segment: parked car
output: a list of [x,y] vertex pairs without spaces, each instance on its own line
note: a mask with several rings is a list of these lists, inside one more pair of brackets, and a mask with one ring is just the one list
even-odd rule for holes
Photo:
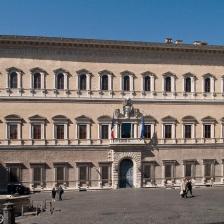
[[30,189],[26,187],[21,184],[8,184],[7,188],[8,194],[14,194],[25,195],[30,193]]

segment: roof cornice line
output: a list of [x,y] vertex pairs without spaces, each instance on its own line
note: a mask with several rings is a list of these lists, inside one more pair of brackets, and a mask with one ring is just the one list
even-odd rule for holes
[[26,45],[36,47],[43,47],[47,46],[56,47],[78,47],[76,46],[82,47],[109,48],[124,49],[147,50],[156,50],[175,51],[198,52],[208,53],[212,52],[219,52],[224,53],[224,46],[214,45],[199,46],[195,46],[192,44],[181,44],[181,45],[161,43],[152,42],[130,41],[108,40],[85,39],[71,38],[48,37],[34,36],[18,36],[4,35],[0,35],[0,44],[5,45],[18,45],[16,46]]

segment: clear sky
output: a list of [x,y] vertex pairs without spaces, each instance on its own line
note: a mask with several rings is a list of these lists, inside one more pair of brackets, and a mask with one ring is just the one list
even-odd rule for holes
[[206,41],[210,44],[219,44],[224,45],[224,0],[0,0],[0,34],[50,36],[86,38],[103,39],[128,40],[134,40],[156,42],[163,42],[165,37],[172,37],[174,40],[181,39],[186,43],[191,43],[195,40],[201,40]]

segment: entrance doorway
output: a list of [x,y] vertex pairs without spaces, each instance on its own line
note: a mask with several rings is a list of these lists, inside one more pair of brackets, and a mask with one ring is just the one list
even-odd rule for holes
[[125,160],[121,161],[120,165],[119,176],[119,187],[122,188],[132,188],[133,186],[133,162],[129,159],[123,159]]

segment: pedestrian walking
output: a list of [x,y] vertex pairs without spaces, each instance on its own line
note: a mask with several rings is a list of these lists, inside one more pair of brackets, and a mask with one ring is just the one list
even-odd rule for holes
[[180,189],[180,194],[182,198],[186,198],[187,197],[186,192],[186,181],[184,177],[181,182]]
[[186,185],[186,196],[188,196],[188,192],[190,192],[191,198],[193,196],[192,193],[192,183],[190,179],[188,179]]
[[54,186],[51,193],[52,197],[52,202],[55,202],[56,192],[56,190]]
[[64,191],[61,185],[60,185],[58,189],[59,199],[60,200],[62,200],[62,195],[64,192]]

